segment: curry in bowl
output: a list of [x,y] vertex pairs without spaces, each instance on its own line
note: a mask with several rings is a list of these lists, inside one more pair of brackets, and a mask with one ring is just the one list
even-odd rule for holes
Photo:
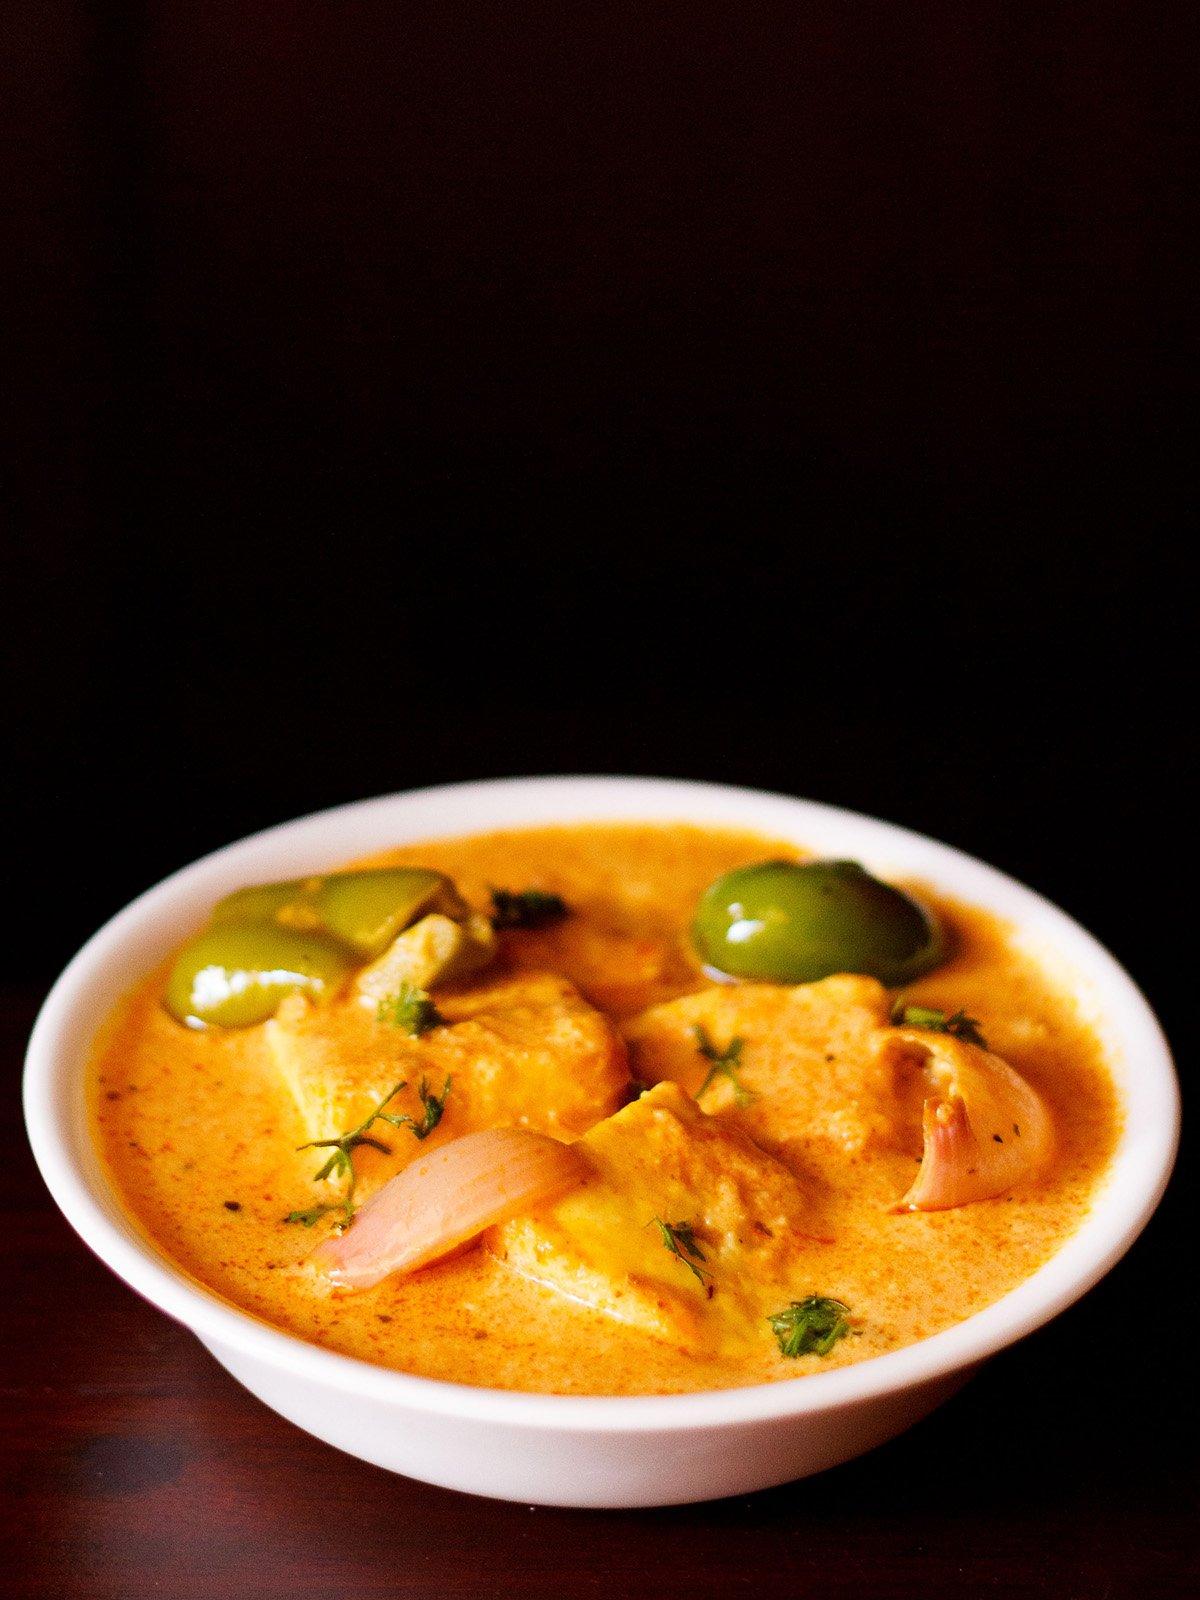
[[95,1140],[125,1207],[159,1250],[230,1303],[297,1336],[382,1366],[459,1383],[558,1394],[653,1394],[744,1386],[819,1372],[894,1350],[961,1322],[1033,1274],[1085,1217],[1117,1143],[1121,1113],[1100,1043],[1069,990],[993,916],[911,885],[883,884],[856,862],[806,861],[795,846],[723,827],[612,823],[510,830],[406,846],[311,879],[246,887],[215,906],[210,925],[126,998],[100,1034],[89,1086]]

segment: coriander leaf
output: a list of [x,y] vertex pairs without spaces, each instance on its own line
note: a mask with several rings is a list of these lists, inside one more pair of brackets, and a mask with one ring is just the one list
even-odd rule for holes
[[896,1001],[892,1009],[890,1019],[893,1024],[915,1027],[948,1034],[985,1049],[989,1048],[976,1019],[969,1017],[962,1008],[949,1016],[942,1010],[907,1004],[901,998]]
[[379,1003],[376,1014],[379,1021],[389,1022],[411,1036],[419,1037],[433,1028],[446,1023],[427,991],[402,981],[396,994],[386,997]]
[[494,888],[490,891],[493,907],[492,925],[496,928],[539,928],[557,923],[569,915],[569,909],[561,896],[532,888],[518,892]]
[[706,1257],[695,1240],[693,1224],[687,1222],[667,1223],[656,1216],[651,1220],[658,1229],[663,1247],[677,1257],[700,1282],[713,1274],[705,1267],[697,1266],[694,1262],[706,1262]]
[[451,1076],[447,1076],[440,1098],[430,1092],[427,1079],[423,1076],[417,1089],[423,1110],[423,1116],[420,1122],[407,1115],[396,1117],[388,1116],[387,1120],[397,1127],[407,1125],[411,1133],[419,1140],[424,1140],[440,1123],[453,1080]]
[[741,1065],[741,1053],[745,1042],[739,1037],[733,1038],[723,1051],[715,1045],[702,1025],[696,1024],[693,1029],[697,1044],[698,1053],[710,1063],[710,1068],[696,1095],[697,1100],[703,1095],[718,1075],[727,1077],[733,1088],[735,1102],[739,1108],[745,1108],[754,1102],[756,1096],[744,1086],[737,1075]]
[[308,1210],[297,1210],[289,1213],[282,1219],[285,1223],[302,1225],[307,1228],[311,1227],[323,1216],[332,1210],[339,1210],[344,1208],[340,1204],[320,1204]]
[[340,1176],[350,1170],[350,1159],[347,1151],[339,1147],[335,1149],[325,1164],[314,1176],[314,1181],[323,1181],[336,1174]]
[[778,1341],[781,1354],[791,1359],[810,1352],[825,1357],[836,1342],[850,1331],[848,1319],[850,1307],[838,1300],[811,1294],[801,1301],[794,1301],[784,1310],[767,1318]]
[[383,1120],[399,1128],[413,1119],[388,1113],[385,1108],[398,1092],[408,1085],[402,1080],[393,1087],[370,1115],[356,1128],[336,1138],[308,1142],[296,1148],[301,1151],[308,1149],[331,1149],[331,1154],[324,1164],[314,1175],[313,1182],[345,1177],[348,1181],[346,1190],[341,1201],[316,1207],[308,1211],[293,1211],[284,1218],[284,1222],[298,1222],[309,1228],[329,1210],[341,1210],[344,1215],[343,1226],[348,1226],[355,1213],[354,1194],[357,1181],[351,1153],[359,1146],[367,1144],[385,1154],[389,1153],[389,1147],[367,1132],[376,1120]]

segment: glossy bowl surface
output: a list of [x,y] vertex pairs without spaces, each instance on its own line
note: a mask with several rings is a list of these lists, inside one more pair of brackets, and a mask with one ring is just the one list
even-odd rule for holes
[[[25,1081],[26,1122],[37,1161],[56,1202],[86,1243],[135,1290],[190,1329],[237,1379],[286,1418],[336,1447],[388,1469],[459,1490],[523,1502],[588,1507],[629,1507],[687,1502],[752,1491],[832,1467],[897,1434],[953,1392],[980,1363],[1070,1306],[1120,1258],[1150,1218],[1169,1176],[1179,1133],[1179,1095],[1167,1044],[1142,995],[1112,957],[1067,915],[1008,877],[948,847],[885,823],[815,803],[749,790],[663,780],[583,777],[503,780],[410,792],[350,805],[275,827],[206,857],[141,896],[97,933],[72,961],[46,1000],[29,1044]],[[397,843],[504,827],[616,819],[682,821],[752,829],[826,855],[857,858],[880,877],[925,880],[946,895],[991,909],[1016,927],[1023,945],[1064,974],[1105,1044],[1125,1106],[1124,1129],[1111,1171],[1085,1223],[1043,1268],[984,1311],[932,1338],[856,1365],[774,1384],[697,1394],[619,1398],[532,1395],[449,1384],[378,1368],[304,1342],[249,1316],[193,1281],[145,1241],[124,1214],[89,1140],[82,1082],[95,1031],[119,998],[205,920],[214,901],[246,883],[308,875]]]

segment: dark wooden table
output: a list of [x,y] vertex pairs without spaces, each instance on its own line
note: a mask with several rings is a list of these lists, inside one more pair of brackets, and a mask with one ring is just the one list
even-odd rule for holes
[[[819,1477],[748,1497],[689,1507],[621,1513],[545,1509],[466,1497],[383,1473],[305,1436],[240,1389],[189,1334],[132,1294],[86,1251],[47,1199],[24,1141],[15,1095],[6,1096],[3,1115],[3,1393],[0,1593],[40,1600],[140,1600],[144,1597],[346,1600],[362,1596],[695,1596],[699,1595],[1054,1596],[1056,1600],[1194,1597],[1199,1590],[1194,1328],[1171,1286],[1196,1252],[1186,1184],[1178,1176],[1158,1217],[1125,1262],[1079,1306],[980,1373],[955,1400],[911,1432],[867,1457]],[[5,1082],[15,1084],[18,1060],[40,996],[32,987],[0,996]]]

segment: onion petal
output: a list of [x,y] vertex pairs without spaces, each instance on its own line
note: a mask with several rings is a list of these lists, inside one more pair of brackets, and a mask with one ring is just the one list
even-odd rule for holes
[[919,1051],[936,1093],[925,1100],[923,1111],[923,1157],[915,1181],[894,1209],[920,1211],[946,1209],[1002,1194],[1042,1169],[1053,1151],[1054,1133],[1050,1112],[1037,1092],[1002,1059],[972,1043],[942,1033],[913,1029],[892,1029],[883,1048],[906,1055]]
[[368,1288],[392,1273],[412,1271],[456,1249],[486,1229],[574,1186],[586,1173],[585,1159],[578,1151],[547,1136],[529,1130],[505,1127],[469,1133],[419,1158],[382,1187],[360,1210],[347,1233],[324,1240],[309,1259],[340,1288]]

